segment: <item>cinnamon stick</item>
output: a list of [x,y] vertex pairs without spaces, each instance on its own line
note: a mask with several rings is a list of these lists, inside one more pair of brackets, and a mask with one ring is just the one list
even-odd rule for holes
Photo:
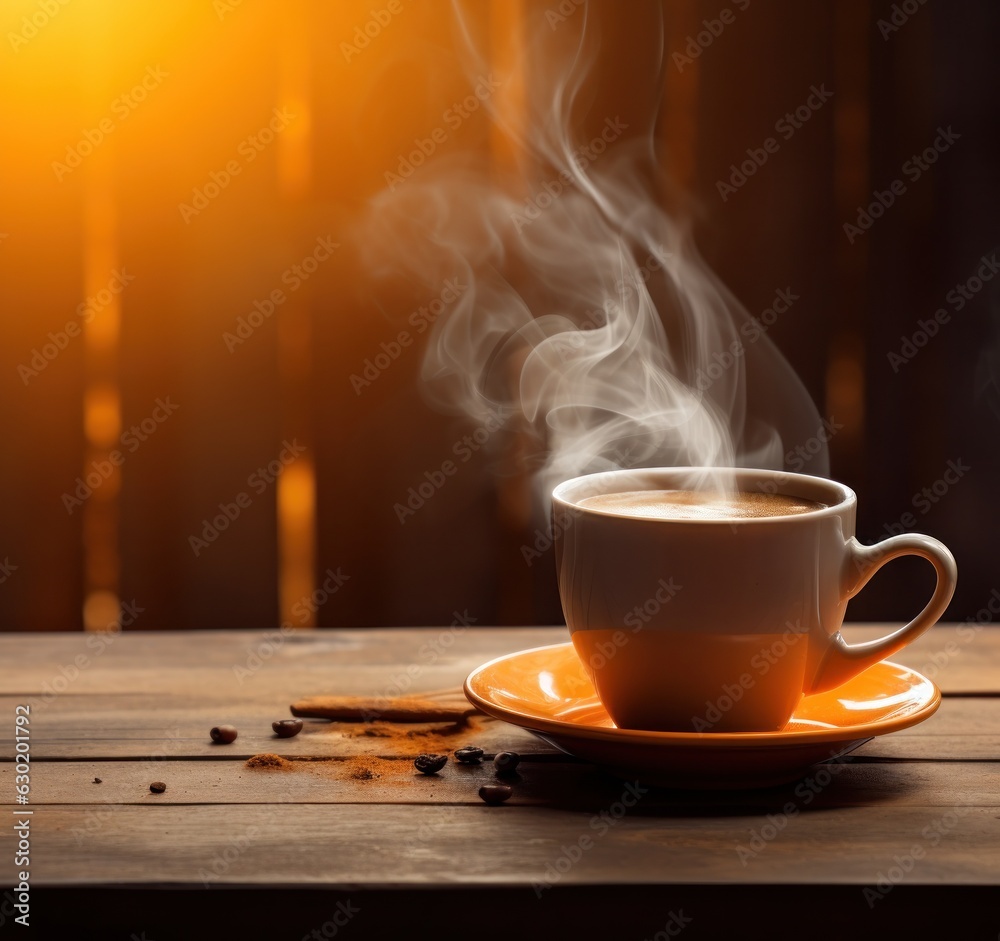
[[464,697],[459,700],[458,696],[432,699],[423,697],[381,697],[337,696],[331,695],[306,697],[295,702],[289,707],[293,716],[308,718],[324,718],[342,721],[379,721],[409,723],[444,721],[461,721],[478,712]]

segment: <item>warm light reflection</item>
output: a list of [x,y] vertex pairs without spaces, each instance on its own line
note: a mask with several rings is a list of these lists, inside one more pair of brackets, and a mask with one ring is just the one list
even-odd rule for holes
[[555,677],[552,672],[542,670],[538,676],[538,682],[539,688],[543,695],[552,700],[558,700],[562,698],[557,692],[555,682]]
[[864,429],[865,394],[864,353],[861,338],[854,333],[838,338],[833,347],[826,372],[826,400],[829,411],[843,427],[842,433],[846,438],[859,439]]
[[[297,626],[316,626],[314,606],[300,604],[302,599],[311,597],[315,586],[314,574],[315,562],[315,468],[307,456],[302,456],[284,470],[277,484],[279,531],[279,591],[281,620]],[[303,620],[305,610],[309,611],[309,619]]]
[[309,105],[307,99],[289,92],[282,95],[283,106],[295,116],[278,138],[278,173],[280,186],[283,193],[290,198],[298,199],[304,196],[308,188],[311,172],[311,157],[309,144],[311,131]]
[[293,0],[282,5],[282,14],[279,59],[279,95],[282,102],[295,117],[278,139],[278,177],[282,193],[288,198],[302,198],[307,192],[311,174],[311,128],[309,73],[310,67],[308,21],[302,0]]
[[[311,597],[315,588],[316,491],[315,466],[307,454],[286,469],[277,482],[277,524],[279,548],[278,592],[280,621],[302,627],[316,626],[316,611],[312,605],[302,606],[301,599]],[[278,139],[277,173],[279,190],[288,200],[300,200],[308,195],[311,174],[310,67],[307,17],[302,0],[294,0],[282,7],[279,59],[279,97],[295,117]],[[283,390],[282,427],[291,436],[309,436],[310,418],[309,389],[311,353],[309,287],[287,300],[278,315],[278,366]]]
[[[915,683],[903,691],[894,695],[880,695],[870,700],[856,700],[845,698],[840,698],[836,701],[846,710],[855,711],[869,711],[877,714],[877,719],[882,720],[909,713],[933,696],[933,686],[928,680],[921,683]],[[886,713],[886,708],[893,706],[906,707]]]
[[[88,117],[96,114],[97,132],[89,125],[83,139],[91,145],[89,149],[78,142],[73,147],[79,157],[84,202],[82,258],[83,277],[85,384],[83,392],[83,417],[85,440],[84,477],[92,492],[83,509],[84,581],[83,629],[96,632],[114,627],[118,620],[120,567],[119,542],[119,497],[122,470],[113,458],[121,435],[122,417],[121,395],[117,380],[121,315],[120,235],[116,189],[116,143],[114,132],[100,127],[111,102],[122,100],[109,94],[116,57],[107,55],[116,20],[114,3],[105,0],[92,5],[85,18],[89,42],[81,47],[83,102]],[[67,152],[65,165],[76,171]]]
[[[3,0],[7,38],[19,36],[0,65],[9,141],[2,158],[10,205],[20,212],[18,228],[0,219],[0,229],[19,245],[37,240],[32,262],[18,272],[23,283],[39,285],[34,299],[16,311],[25,328],[20,355],[24,361],[72,322],[69,341],[26,393],[37,406],[50,394],[69,413],[50,452],[39,455],[72,498],[72,541],[63,565],[72,566],[73,618],[59,614],[65,627],[106,630],[119,599],[191,568],[191,584],[217,584],[209,569],[227,552],[240,564],[262,554],[236,549],[233,534],[208,560],[185,558],[187,533],[170,515],[172,507],[197,507],[193,517],[232,497],[227,484],[212,492],[209,474],[175,472],[231,452],[218,443],[244,445],[250,433],[226,411],[217,429],[218,408],[229,409],[223,375],[240,381],[276,357],[280,382],[255,432],[254,445],[273,427],[275,451],[285,437],[310,444],[322,430],[314,428],[313,317],[324,289],[319,275],[289,296],[276,317],[277,341],[265,326],[245,347],[228,352],[218,338],[257,291],[254,274],[301,260],[319,235],[341,236],[326,208],[344,186],[352,199],[383,184],[383,170],[404,143],[423,131],[420,106],[429,92],[422,81],[397,89],[386,69],[428,16],[447,18],[409,6],[369,45],[373,9],[358,2],[323,4],[295,0],[279,5],[184,0],[163,4],[132,4],[114,0]],[[300,626],[303,608],[294,606],[317,590],[316,481],[313,461],[300,459],[260,501],[275,499],[279,568],[266,577],[277,583],[281,618]],[[120,467],[111,462],[122,432],[161,395],[183,402],[182,416]],[[285,109],[295,117],[259,148],[246,142],[270,121],[273,109]],[[122,493],[163,496],[139,506],[143,526],[123,526]],[[177,552],[177,568],[146,579],[142,567]],[[455,76],[442,99],[466,93],[464,76]],[[205,201],[193,216],[180,212],[197,194]]]
[[492,164],[498,175],[508,179],[517,169],[517,162],[523,159],[523,152],[515,143],[515,135],[525,133],[528,116],[527,94],[525,83],[528,79],[523,64],[525,45],[524,32],[527,28],[524,0],[508,0],[508,2],[491,4],[490,9],[492,42],[491,57],[498,73],[508,76],[492,100],[498,118],[491,126],[490,148]]
[[111,630],[116,627],[120,613],[118,596],[113,592],[98,590],[92,592],[86,596],[83,608],[84,630],[93,631],[102,631]]
[[119,339],[121,312],[120,293],[123,287],[116,233],[116,218],[110,162],[110,149],[102,154],[95,154],[87,170],[87,182],[84,227],[84,311],[83,318],[85,342],[90,356],[113,360]]
[[85,391],[84,406],[84,429],[87,440],[92,446],[110,448],[116,444],[121,434],[121,413],[119,391],[116,386],[106,381],[99,381],[90,385]]

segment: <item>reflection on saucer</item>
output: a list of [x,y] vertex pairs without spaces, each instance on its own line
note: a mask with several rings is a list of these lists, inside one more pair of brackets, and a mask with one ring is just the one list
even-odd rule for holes
[[571,643],[520,651],[482,665],[469,676],[465,685],[466,695],[481,711],[529,730],[566,753],[591,762],[625,778],[639,777],[650,783],[678,787],[737,788],[767,786],[794,780],[812,764],[845,755],[871,738],[917,724],[932,715],[940,705],[940,693],[935,684],[917,672],[888,661],[876,664],[837,689],[804,698],[784,730],[770,733],[665,732],[618,729],[606,713]]

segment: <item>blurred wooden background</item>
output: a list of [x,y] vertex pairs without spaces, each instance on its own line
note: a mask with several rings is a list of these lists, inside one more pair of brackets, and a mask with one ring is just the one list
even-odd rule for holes
[[[5,4],[0,25],[25,39],[0,54],[0,390],[0,493],[0,629],[106,629],[124,603],[134,629],[359,625],[551,623],[561,620],[550,557],[524,562],[542,517],[517,501],[518,486],[492,474],[489,454],[477,453],[420,511],[401,524],[393,508],[472,429],[423,405],[418,380],[423,334],[359,394],[351,379],[406,327],[421,298],[368,283],[348,236],[368,197],[385,185],[385,175],[472,90],[453,49],[449,8],[444,2],[180,2],[169,5],[77,0],[31,30],[36,4]],[[985,284],[957,312],[947,299],[998,246],[998,7],[986,0],[963,3],[664,2],[666,55],[659,136],[666,167],[695,200],[697,244],[752,314],[760,314],[782,288],[799,297],[770,331],[825,415],[844,426],[831,440],[832,474],[860,493],[859,539],[870,542],[895,528],[929,532],[953,548],[962,574],[949,617],[964,620],[1000,598],[995,551],[1000,405],[1000,280]],[[602,37],[593,118],[629,113],[650,90],[634,87],[660,26],[657,3],[589,0],[588,16]],[[852,618],[891,620],[913,615],[927,593],[929,576],[915,561],[891,565],[851,607]],[[512,0],[474,5],[485,42],[516,44],[524,7]],[[907,191],[852,245],[842,227],[899,177]],[[716,185],[768,137],[779,137],[780,149],[725,201]],[[895,370],[887,356],[941,307],[952,316],[910,362]],[[449,131],[439,153],[492,146],[482,109]],[[775,124],[807,100],[814,85],[834,93],[786,142]],[[959,136],[916,181],[902,167],[934,142],[942,127]],[[116,449],[125,457],[80,505],[63,499]],[[239,344],[225,338],[277,289],[284,302]],[[580,11],[568,0],[522,0],[530,9],[555,11],[552,28],[571,30]],[[192,545],[223,504],[240,510],[214,541]],[[306,448],[271,482],[253,474],[281,457],[286,441]],[[387,18],[363,49],[357,39],[376,9]],[[85,142],[105,118],[114,128],[88,151]],[[77,313],[88,297],[108,297],[92,315]],[[70,147],[82,155],[77,168],[58,170]],[[155,419],[158,398],[177,406],[162,422]],[[130,277],[123,289],[100,294],[119,272]],[[339,243],[322,261],[322,238]]]

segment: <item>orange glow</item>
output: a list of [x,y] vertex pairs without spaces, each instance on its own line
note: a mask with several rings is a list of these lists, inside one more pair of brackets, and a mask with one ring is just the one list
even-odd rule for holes
[[277,492],[279,527],[279,603],[282,622],[304,627],[316,625],[315,613],[310,609],[308,620],[302,620],[303,608],[297,603],[312,595],[314,589],[316,484],[314,466],[307,456],[303,456],[287,467],[277,481]]
[[[388,22],[373,18],[373,5],[365,2],[256,4],[240,0],[185,0],[153,5],[104,0],[39,5],[38,0],[5,0],[5,28],[21,37],[0,61],[5,117],[0,163],[7,186],[1,250],[13,273],[15,363],[35,363],[64,334],[69,340],[25,388],[25,407],[52,416],[53,432],[38,450],[40,501],[61,511],[60,494],[69,494],[62,566],[72,569],[73,598],[60,613],[59,627],[105,629],[118,599],[156,606],[159,581],[188,571],[200,591],[223,575],[237,577],[271,555],[240,549],[237,528],[249,533],[259,520],[242,519],[204,555],[187,557],[186,538],[231,497],[253,466],[248,454],[276,452],[284,438],[310,442],[324,434],[343,434],[341,424],[316,429],[315,323],[329,314],[329,285],[347,250],[294,293],[280,280],[285,267],[299,261],[320,234],[347,243],[340,209],[385,186],[385,173],[442,119],[443,109],[469,92],[466,74],[451,65],[430,85],[412,58],[420,36],[444,36],[450,20],[449,7],[404,3]],[[312,460],[298,459],[246,516],[273,514],[264,525],[277,528],[278,568],[265,575],[277,590],[281,618],[301,625],[301,600],[312,595],[317,583],[316,473]],[[228,350],[221,337],[260,299],[283,287],[287,296],[273,318],[237,347]],[[179,417],[123,446],[121,432],[148,414],[159,397],[180,403]],[[441,153],[458,153],[483,130],[479,118],[449,132]],[[345,337],[369,329],[362,318],[342,318]],[[109,460],[117,449],[127,457],[120,468]],[[275,111],[293,116],[276,130]],[[252,408],[261,420],[244,420]]]
[[85,631],[105,631],[114,629],[118,621],[119,615],[119,599],[115,593],[103,590],[96,590],[87,595],[84,604],[83,615]]
[[86,391],[84,406],[84,421],[86,438],[95,447],[112,447],[121,435],[121,419],[119,393],[117,387],[107,382],[93,383]]
[[851,334],[838,339],[831,354],[826,373],[826,402],[830,415],[844,426],[842,433],[846,438],[859,439],[864,430],[865,380],[863,361],[863,346],[859,336]]
[[288,110],[296,116],[279,139],[278,162],[278,172],[279,182],[282,192],[290,198],[302,198],[307,192],[311,171],[310,146],[310,116],[308,102],[303,98],[284,96]]
[[282,27],[279,72],[280,99],[295,117],[278,139],[278,176],[281,190],[288,198],[302,198],[307,194],[311,173],[311,124],[309,82],[310,61],[307,53],[309,48],[306,19],[301,0],[282,5]]
[[523,36],[526,26],[526,12],[523,0],[510,0],[501,4],[495,3],[490,6],[492,43],[491,54],[498,73],[504,76],[503,84],[493,98],[499,121],[491,126],[490,146],[494,169],[500,176],[507,176],[517,171],[517,162],[523,156],[513,138],[502,125],[512,128],[519,134],[527,133],[526,121],[528,117],[526,81],[523,58],[526,45]]
[[[277,483],[277,520],[279,551],[278,591],[280,621],[301,626],[316,626],[315,611],[302,621],[303,609],[297,603],[311,595],[315,587],[316,501],[315,467],[306,456],[287,468]],[[279,95],[294,117],[278,139],[277,170],[279,191],[287,198],[299,200],[308,195],[311,175],[311,125],[309,75],[310,69],[307,18],[302,0],[293,0],[282,7],[279,59]],[[282,412],[282,424],[292,435],[305,433],[309,426],[308,386],[310,367],[311,328],[309,317],[309,292],[307,286],[302,295],[290,297],[278,315],[278,368],[285,394]]]
[[[85,126],[83,135],[70,145],[78,158],[83,194],[82,256],[84,305],[84,351],[87,382],[83,392],[84,432],[88,447],[84,465],[84,478],[96,473],[102,480],[83,509],[84,599],[83,620],[85,630],[106,630],[117,622],[119,605],[118,586],[120,571],[118,533],[121,469],[108,458],[121,436],[121,394],[117,382],[121,314],[120,290],[115,281],[120,259],[118,214],[115,195],[116,103],[121,100],[111,92],[114,57],[106,55],[114,25],[115,8],[111,0],[95,3],[82,23],[88,40],[81,48],[84,61],[81,78],[86,112],[99,116]],[[63,161],[67,169],[78,172],[68,150]],[[70,175],[60,168],[54,172],[61,183]]]
[[105,364],[104,358],[113,359],[118,342],[121,315],[120,290],[115,274],[119,268],[119,261],[116,230],[117,224],[112,181],[110,175],[110,150],[99,156],[95,155],[93,164],[86,177],[84,221],[84,295],[87,308],[84,331],[88,353]]

